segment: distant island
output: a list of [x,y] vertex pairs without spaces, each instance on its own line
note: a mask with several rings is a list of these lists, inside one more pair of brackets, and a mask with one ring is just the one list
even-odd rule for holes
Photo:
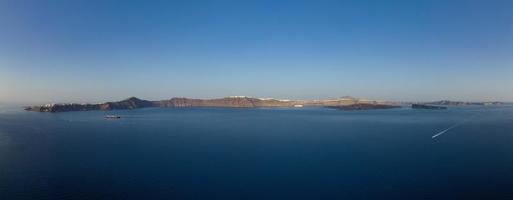
[[109,102],[97,104],[78,104],[74,103],[64,104],[49,104],[38,106],[33,106],[25,107],[26,111],[47,112],[60,112],[79,111],[102,110],[110,110],[133,109],[152,107],[186,108],[189,107],[213,107],[236,108],[280,107],[295,107],[314,106],[332,108],[344,110],[363,110],[374,109],[395,108],[400,107],[398,104],[391,102],[368,100],[355,98],[346,96],[341,98],[322,100],[284,100],[269,98],[257,98],[242,96],[232,96],[224,98],[210,99],[173,98],[168,100],[152,101],[144,100],[134,97],[129,98],[118,102]]
[[438,106],[423,104],[412,104],[411,108],[414,109],[429,109],[438,110],[447,109],[447,107],[443,106]]
[[458,101],[442,100],[440,101],[429,102],[421,103],[411,103],[411,108],[414,109],[426,109],[439,110],[443,110],[449,108],[446,106],[497,106],[502,105],[505,103],[496,101],[484,102],[472,102]]
[[443,100],[441,101],[430,102],[429,104],[436,105],[441,105],[456,106],[475,105],[484,106],[488,106],[501,105],[504,103],[495,101],[489,102],[474,102],[456,101]]
[[346,105],[329,106],[325,106],[326,108],[330,108],[342,110],[363,110],[382,109],[387,109],[398,108],[402,107],[398,105],[386,104],[379,104],[361,103],[354,103],[356,104]]

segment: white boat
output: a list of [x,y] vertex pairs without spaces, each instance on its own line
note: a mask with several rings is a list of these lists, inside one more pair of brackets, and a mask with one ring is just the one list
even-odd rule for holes
[[116,115],[106,115],[105,118],[110,119],[117,119],[122,118],[120,116]]

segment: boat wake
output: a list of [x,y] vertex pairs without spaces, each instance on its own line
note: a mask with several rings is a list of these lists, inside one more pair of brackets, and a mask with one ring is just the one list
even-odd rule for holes
[[432,138],[433,139],[441,135],[454,128],[462,124],[463,123],[458,123],[456,124],[455,124],[452,126],[442,131],[437,133],[438,134],[433,135]]
[[474,115],[464,120],[449,127],[437,133],[432,136],[432,139],[434,139],[439,136],[449,131],[450,130],[455,128],[467,122],[476,116]]

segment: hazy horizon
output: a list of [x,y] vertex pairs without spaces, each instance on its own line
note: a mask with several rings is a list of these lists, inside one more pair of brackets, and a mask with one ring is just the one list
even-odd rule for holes
[[[225,96],[203,97],[197,97],[175,96],[166,98],[158,99],[150,99],[142,97],[132,96],[118,99],[109,99],[94,101],[86,101],[82,100],[76,101],[35,101],[25,100],[15,102],[11,101],[0,101],[0,106],[14,106],[18,107],[20,106],[24,107],[27,106],[42,105],[52,103],[80,103],[97,104],[101,103],[122,101],[123,100],[134,97],[144,100],[153,101],[168,100],[172,98],[180,98],[203,99],[216,99],[229,97],[231,96]],[[359,99],[372,100],[396,102],[409,103],[425,103],[439,101],[443,101],[474,102],[500,102],[504,103],[509,104],[513,103],[513,101],[489,100],[475,100],[453,99],[438,99],[416,100],[407,100],[385,99],[375,99],[360,97],[350,96]],[[338,96],[322,98],[281,98],[269,97],[249,96],[245,96],[251,98],[272,98],[284,100],[321,100],[336,99],[344,96]]]
[[348,95],[360,98],[397,101],[431,101],[440,100],[513,102],[513,1],[389,1],[385,2],[347,1],[235,1],[169,2],[63,1],[23,1],[7,0],[0,3],[0,103],[86,102],[90,103],[121,100],[133,96],[143,99],[160,100],[173,97],[214,98],[239,95],[285,99],[316,99],[333,98]]

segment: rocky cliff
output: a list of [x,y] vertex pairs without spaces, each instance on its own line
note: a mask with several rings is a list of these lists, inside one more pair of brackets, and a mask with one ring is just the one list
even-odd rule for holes
[[286,107],[294,105],[290,102],[271,99],[267,99],[265,100],[256,98],[246,97],[225,97],[227,98],[213,99],[199,99],[177,98],[173,98],[169,100],[164,100],[157,103],[160,107],[238,107],[242,108],[263,107]]

